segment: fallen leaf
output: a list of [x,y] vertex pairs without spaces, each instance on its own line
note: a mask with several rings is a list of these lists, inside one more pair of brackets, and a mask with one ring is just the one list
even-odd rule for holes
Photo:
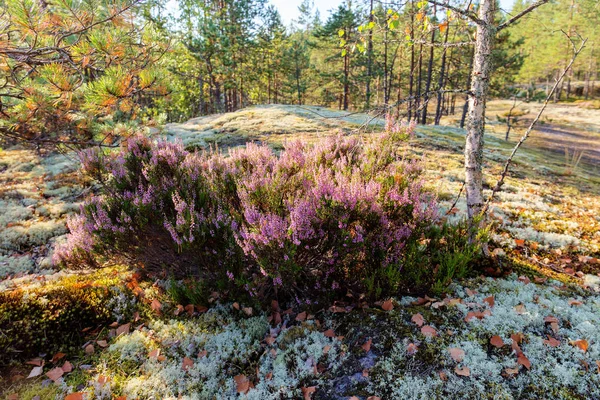
[[391,311],[393,308],[393,303],[391,299],[383,302],[381,308],[385,311]]
[[495,303],[495,301],[494,296],[489,296],[482,301],[487,302],[490,308],[494,307]]
[[250,383],[248,379],[245,375],[238,375],[234,377],[234,380],[236,384],[236,389],[238,394],[239,393],[245,394],[249,391],[250,385]]
[[148,358],[153,358],[157,359],[160,354],[160,349],[154,349],[148,354]]
[[367,397],[367,400],[381,400],[381,398],[377,396],[371,396]]
[[270,336],[265,339],[265,343],[268,345],[272,345],[275,341],[275,338],[271,336]]
[[234,309],[239,310],[240,308],[240,306],[238,302],[234,302],[232,305]]
[[417,325],[417,326],[422,327],[424,323],[424,319],[422,315],[419,313],[412,315],[411,321]]
[[466,294],[470,297],[474,296],[476,293],[476,292],[468,288],[465,289]]
[[461,362],[464,358],[465,354],[464,350],[463,350],[459,348],[450,348],[448,349],[452,358],[455,362]]
[[439,371],[438,374],[441,380],[445,382],[446,380],[447,382],[448,378],[447,374],[443,371]]
[[515,245],[518,247],[523,247],[525,243],[525,240],[523,239],[514,239]]
[[517,375],[519,372],[518,366],[517,368],[507,368],[503,371],[507,374],[505,375],[512,376]]
[[428,325],[427,326],[423,326],[421,329],[421,332],[424,336],[429,337],[433,337],[437,336],[437,331],[432,327]]
[[34,367],[27,378],[33,378],[39,376],[43,373],[43,366],[37,366],[39,367]]
[[412,355],[416,354],[418,350],[418,346],[417,345],[413,343],[409,343],[406,350],[408,355]]
[[119,326],[116,330],[116,336],[119,336],[123,334],[128,334],[130,330],[130,323],[129,323]]
[[36,366],[43,366],[44,362],[43,363],[43,359],[38,357],[39,358],[36,358],[26,362],[25,364],[28,364]]
[[176,308],[173,313],[176,316],[180,315],[184,310],[184,307],[180,304],[179,303],[176,307]]
[[364,351],[368,353],[370,350],[372,342],[372,339],[369,339],[361,346]]
[[301,389],[303,396],[304,400],[311,400],[312,398],[312,394],[316,392],[316,386],[313,386],[309,387],[302,387]]
[[253,313],[253,309],[250,307],[246,307],[242,309],[244,313],[248,316],[252,316]]
[[46,376],[53,381],[56,381],[61,378],[64,373],[64,372],[61,367],[57,367],[52,369],[46,373]]
[[184,308],[186,312],[187,312],[189,316],[192,316],[194,313],[194,306],[193,304],[189,304],[184,307]]
[[559,322],[557,318],[553,316],[548,316],[544,318],[544,322],[547,323],[557,323]]
[[525,276],[519,276],[518,280],[526,284],[530,284],[531,282],[529,278]]
[[62,367],[62,370],[66,373],[68,373],[72,371],[73,369],[73,365],[68,361],[66,361]]
[[498,348],[503,347],[505,344],[500,336],[494,335],[490,340],[490,344]]
[[574,299],[570,299],[568,303],[569,305],[574,306],[581,306],[583,303],[580,301]]
[[331,348],[331,346],[327,345],[325,346],[324,346],[323,350],[323,354],[328,354],[328,353]]
[[589,345],[587,341],[588,340],[581,339],[571,342],[571,344],[585,352],[587,352]]
[[65,400],[83,400],[83,397],[84,393],[82,392],[75,392],[77,393],[72,393],[68,395],[63,399]]
[[153,299],[151,303],[151,309],[160,315],[161,314],[162,304],[157,299]]
[[306,312],[301,312],[296,316],[295,320],[301,322],[306,320],[307,314]]
[[543,341],[543,343],[548,345],[551,347],[556,347],[560,345],[560,341],[554,338],[549,335],[547,335],[548,339]]
[[470,375],[470,369],[467,367],[459,368],[457,365],[454,370],[456,374],[460,376],[469,377]]
[[600,375],[600,361],[596,360],[595,362],[597,366],[597,370]]
[[94,346],[91,344],[87,344],[89,345],[85,346],[85,353],[88,354],[93,354],[95,350]]
[[519,314],[524,314],[526,311],[524,304],[520,304],[514,307],[514,308],[518,315]]
[[187,357],[184,357],[183,361],[182,366],[183,371],[187,371],[192,367],[194,363],[193,360]]
[[198,358],[203,358],[207,356],[207,350],[204,350],[198,353]]
[[331,329],[329,329],[324,332],[323,331],[324,336],[331,338],[336,336],[335,335],[335,334],[333,330]]
[[106,340],[99,340],[96,342],[101,348],[105,348],[108,347],[108,344]]
[[55,363],[66,356],[66,354],[61,352],[58,352],[52,357],[51,362],[54,363]]
[[518,357],[517,359],[517,363],[524,366],[528,370],[530,370],[531,366],[531,362],[530,361],[525,355],[521,353]]
[[97,380],[98,383],[102,386],[111,380],[110,379],[110,378],[106,376],[102,375],[100,375]]

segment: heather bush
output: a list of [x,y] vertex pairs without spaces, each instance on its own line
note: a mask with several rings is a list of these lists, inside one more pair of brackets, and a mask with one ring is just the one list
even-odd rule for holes
[[[299,142],[288,143],[279,155],[267,146],[251,144],[230,151],[228,156],[215,152],[187,152],[181,143],[155,142],[140,136],[128,140],[119,152],[104,154],[89,149],[81,154],[83,170],[104,183],[104,192],[85,201],[80,214],[69,221],[71,236],[56,252],[56,262],[80,262],[100,251],[117,252],[144,263],[146,268],[178,279],[193,276],[202,280],[207,287],[240,289],[250,296],[264,298],[282,295],[307,304],[319,298],[345,295],[348,290],[376,297],[412,287],[415,274],[404,273],[404,269],[425,247],[414,245],[428,236],[437,222],[437,208],[434,196],[423,189],[421,162],[404,158],[404,140],[412,127],[397,128],[366,139],[339,136],[310,145]],[[417,282],[422,287],[436,282],[432,273],[430,280]]]

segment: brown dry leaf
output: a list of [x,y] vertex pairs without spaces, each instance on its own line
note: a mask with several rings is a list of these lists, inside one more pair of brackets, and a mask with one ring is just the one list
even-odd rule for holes
[[95,346],[94,348],[93,344],[87,344],[89,345],[85,346],[85,350],[84,348],[86,354],[93,354],[95,350]]
[[490,344],[498,348],[503,347],[505,344],[500,336],[494,335],[490,340]]
[[467,295],[467,296],[471,297],[474,296],[477,292],[474,291],[468,288],[466,288],[465,291]]
[[381,400],[381,398],[377,396],[371,396],[367,397],[367,400]]
[[569,305],[574,306],[581,306],[583,303],[580,301],[574,299],[570,299],[568,303]]
[[524,314],[526,311],[525,306],[524,304],[520,304],[514,307],[514,308],[518,315],[519,314]]
[[312,398],[312,394],[316,392],[316,386],[313,386],[309,387],[302,387],[301,389],[303,396],[304,400],[311,400]]
[[331,338],[336,336],[335,335],[335,334],[333,330],[331,329],[329,329],[324,332],[323,331],[324,336]]
[[176,307],[176,308],[173,313],[176,316],[180,315],[184,310],[184,307],[180,304],[179,303]]
[[252,316],[253,312],[253,309],[250,307],[245,307],[242,309],[244,313],[248,316]]
[[204,350],[198,353],[198,358],[203,358],[207,356],[207,350]]
[[184,371],[188,371],[193,365],[194,364],[193,360],[187,357],[184,357],[182,364],[182,368]]
[[19,396],[18,393],[13,393],[7,396],[7,400],[19,400]]
[[519,373],[519,369],[518,367],[516,368],[506,368],[504,371],[504,373],[508,376],[513,376],[518,374]]
[[61,378],[64,373],[64,372],[61,367],[57,367],[52,369],[46,373],[46,376],[53,381],[56,381]]
[[528,277],[524,276],[519,276],[518,280],[526,284],[530,284],[531,282],[531,281]]
[[66,361],[62,367],[62,370],[66,373],[68,373],[72,371],[73,369],[73,365],[68,361]]
[[530,361],[525,355],[521,353],[518,357],[517,359],[517,363],[524,366],[528,370],[530,370],[531,366],[531,362]]
[[27,378],[33,378],[39,376],[43,373],[43,366],[37,366],[39,367],[34,367]]
[[83,400],[84,393],[82,392],[75,392],[77,393],[72,393],[68,395],[63,399],[65,400]]
[[273,375],[273,374],[274,373],[270,372],[266,374],[265,377],[266,380],[271,380]]
[[459,368],[457,365],[454,370],[456,374],[460,376],[469,377],[470,375],[470,369],[467,367]]
[[493,295],[488,297],[483,300],[484,302],[488,303],[488,304],[490,308],[494,307],[495,303],[495,300]]
[[595,361],[595,362],[597,366],[598,373],[600,374],[600,361],[596,360],[598,361]]
[[408,355],[412,355],[416,354],[418,350],[418,346],[417,345],[413,343],[409,343],[407,346],[407,350],[406,350]]
[[275,341],[275,338],[271,336],[270,336],[265,339],[265,343],[268,345],[272,345]]
[[382,303],[381,308],[385,311],[390,311],[394,308],[393,303],[391,299],[389,300],[387,300]]
[[61,352],[58,352],[52,357],[51,362],[53,363],[57,363],[58,361],[66,356],[66,354]]
[[119,326],[116,330],[116,336],[119,336],[123,334],[128,334],[130,330],[130,323],[129,323]]
[[437,336],[437,331],[432,327],[428,325],[427,326],[423,326],[421,329],[421,332],[424,336],[429,337],[433,337]]
[[157,359],[159,357],[160,353],[160,349],[154,349],[148,354],[148,358],[153,358]]
[[323,354],[328,354],[328,353],[331,348],[331,346],[327,345],[323,348]]
[[39,358],[36,358],[26,362],[25,364],[27,364],[37,366],[43,366],[44,362],[43,359],[38,357]]
[[464,350],[463,350],[459,348],[450,348],[448,349],[449,351],[451,356],[454,361],[459,363],[460,362],[464,359],[465,354]]
[[250,383],[248,379],[245,375],[238,375],[234,377],[234,380],[236,384],[236,389],[238,394],[239,393],[245,394],[249,391],[250,385]]
[[240,308],[240,306],[238,302],[234,302],[232,306],[233,306],[234,309],[239,310]]
[[534,279],[535,283],[542,284],[547,282],[548,278],[546,277],[535,277]]
[[543,341],[543,343],[548,345],[551,347],[556,347],[560,345],[560,341],[554,338],[549,335],[547,335],[548,339]]
[[100,375],[97,380],[97,381],[102,387],[105,384],[110,381],[110,377],[104,376],[105,375]]
[[301,312],[296,316],[295,320],[301,322],[306,320],[307,314],[306,312]]
[[108,344],[106,340],[99,340],[96,342],[101,348],[105,348],[108,347]]
[[571,344],[580,349],[584,352],[587,352],[589,345],[590,344],[586,341],[588,340],[580,339],[578,340],[572,341]]
[[185,311],[187,312],[189,316],[192,316],[194,313],[194,305],[190,304],[188,304],[188,305],[184,307]]
[[547,323],[557,323],[559,322],[557,318],[553,316],[547,316],[544,318],[544,322]]
[[157,299],[153,299],[151,303],[151,309],[160,315],[161,314],[162,304]]
[[523,247],[525,243],[525,240],[523,239],[514,239],[515,245],[519,247]]
[[370,350],[372,342],[372,339],[369,339],[361,346],[364,351],[368,353]]
[[422,315],[419,313],[412,315],[411,321],[417,325],[417,326],[422,327],[424,323],[424,319]]

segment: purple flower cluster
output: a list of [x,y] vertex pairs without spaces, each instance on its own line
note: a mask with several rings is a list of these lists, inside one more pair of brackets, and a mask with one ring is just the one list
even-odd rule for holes
[[175,251],[196,257],[200,275],[209,272],[246,290],[252,296],[275,290],[309,300],[316,292],[325,293],[340,290],[364,290],[370,277],[384,269],[401,271],[406,242],[419,237],[423,229],[436,221],[437,207],[433,197],[424,190],[420,177],[422,164],[406,158],[397,134],[410,135],[413,129],[389,119],[386,123],[387,132],[367,140],[354,137],[333,137],[313,145],[296,142],[288,144],[279,156],[267,146],[252,144],[230,151],[229,157],[215,152],[189,153],[181,143],[155,142],[141,136],[129,139],[118,154],[101,155],[88,150],[81,155],[84,172],[96,177],[104,177],[105,193],[87,200],[80,215],[70,221],[71,234],[64,249],[57,252],[56,261],[69,261],[75,253],[91,253],[99,244],[124,249],[128,243],[139,249],[143,243],[150,243],[147,232],[156,232],[169,239]]

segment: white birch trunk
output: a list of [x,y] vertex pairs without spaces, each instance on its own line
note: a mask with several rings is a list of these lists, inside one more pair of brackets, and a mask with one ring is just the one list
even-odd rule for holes
[[[483,192],[483,176],[482,171],[486,99],[488,90],[491,67],[491,57],[492,43],[495,35],[494,16],[495,0],[480,0],[478,17],[481,21],[477,24],[476,38],[471,79],[470,96],[468,105],[465,153],[465,183],[467,206],[467,213],[471,229],[475,227],[473,219],[479,216],[484,205]],[[470,234],[474,234],[474,228]]]

